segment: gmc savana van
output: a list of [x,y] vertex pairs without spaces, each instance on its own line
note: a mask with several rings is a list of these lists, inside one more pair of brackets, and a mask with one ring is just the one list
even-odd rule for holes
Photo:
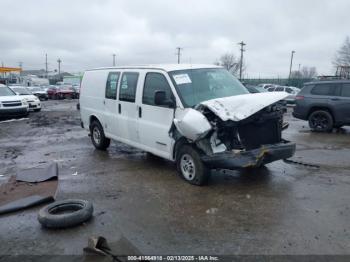
[[284,92],[250,94],[238,80],[223,68],[211,65],[193,65],[177,64],[175,65],[158,65],[103,68],[85,71],[82,81],[80,95],[80,107],[82,127],[90,132],[93,145],[98,149],[103,150],[107,149],[111,139],[119,141],[166,159],[176,162],[179,174],[191,184],[202,185],[208,180],[211,168],[234,169],[260,166],[274,161],[291,157],[295,151],[295,144],[281,138],[282,129],[283,111],[278,102],[289,95]]

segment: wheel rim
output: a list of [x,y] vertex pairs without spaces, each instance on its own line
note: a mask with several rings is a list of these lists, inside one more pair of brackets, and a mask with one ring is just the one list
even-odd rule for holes
[[191,181],[192,180],[195,178],[195,166],[193,158],[188,154],[184,154],[181,158],[180,163],[180,165],[182,173],[185,178],[186,179]]
[[101,139],[101,135],[100,130],[96,127],[94,127],[93,130],[93,138],[96,144],[100,144]]
[[328,118],[323,114],[322,113],[318,113],[318,114],[313,115],[311,119],[311,123],[312,127],[316,128],[317,129],[322,129],[322,130],[327,128],[329,124]]

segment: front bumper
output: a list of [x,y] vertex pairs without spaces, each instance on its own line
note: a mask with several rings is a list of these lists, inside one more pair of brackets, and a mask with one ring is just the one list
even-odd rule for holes
[[200,158],[207,166],[211,168],[230,169],[235,169],[253,167],[258,167],[264,164],[267,164],[275,161],[292,157],[295,153],[296,147],[295,143],[286,141],[276,144],[264,145],[259,148],[247,151],[236,152],[228,151],[223,152],[210,155],[205,155]]
[[28,107],[21,107],[19,108],[1,108],[0,111],[0,117],[6,117],[19,116],[23,116],[28,115]]

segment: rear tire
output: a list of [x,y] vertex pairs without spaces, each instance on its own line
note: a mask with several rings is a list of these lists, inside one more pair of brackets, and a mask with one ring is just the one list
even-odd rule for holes
[[90,127],[90,131],[91,137],[92,142],[96,149],[101,150],[105,150],[109,147],[110,143],[110,139],[105,137],[104,131],[101,124],[98,121],[94,120],[91,125]]
[[317,110],[313,112],[312,112],[309,117],[309,125],[312,130],[318,132],[328,132],[332,131],[333,127],[333,118],[331,114],[327,111],[323,110]]
[[210,169],[208,169],[200,159],[200,153],[193,147],[189,145],[183,145],[177,153],[176,156],[176,163],[178,172],[181,177],[188,182],[193,185],[197,185],[199,186],[203,185],[207,183],[210,176]]

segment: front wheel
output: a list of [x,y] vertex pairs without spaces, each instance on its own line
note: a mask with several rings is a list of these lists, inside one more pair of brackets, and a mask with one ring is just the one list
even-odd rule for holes
[[178,171],[181,177],[191,184],[196,185],[203,185],[207,183],[210,175],[210,171],[203,163],[200,158],[200,153],[196,149],[189,145],[182,146],[177,154],[176,162]]
[[92,142],[96,149],[101,150],[105,150],[109,147],[110,143],[110,139],[105,137],[105,135],[103,129],[101,125],[98,121],[93,121],[90,127],[91,137]]
[[317,110],[310,114],[309,119],[309,124],[310,128],[314,131],[323,132],[329,132],[332,130],[333,126],[333,120],[332,116],[328,111],[322,110]]

